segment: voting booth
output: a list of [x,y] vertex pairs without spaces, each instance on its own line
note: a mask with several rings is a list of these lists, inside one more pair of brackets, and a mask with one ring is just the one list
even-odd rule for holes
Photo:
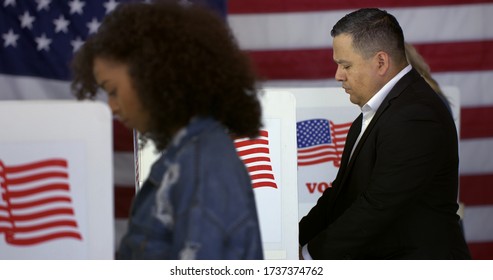
[[[340,165],[340,161],[348,130],[353,121],[362,112],[358,106],[350,102],[348,94],[341,88],[291,88],[283,90],[291,92],[296,97],[297,143],[298,183],[299,215],[299,219],[306,215],[315,204],[325,189],[331,187],[331,183],[335,178]],[[458,131],[460,127],[460,95],[457,87],[446,86],[442,88],[449,103]],[[460,209],[459,214],[463,216]]]
[[330,187],[340,166],[341,158],[348,130],[354,120],[361,112],[358,106],[351,103],[348,96],[342,88],[294,88],[288,90],[295,95],[297,107],[296,106],[297,148],[298,182],[299,219],[305,216],[325,190]]
[[261,100],[263,113],[264,131],[268,131],[269,149],[270,153],[269,157],[271,161],[275,185],[270,187],[254,187],[265,257],[267,259],[298,259],[298,227],[297,214],[298,210],[296,154],[296,101],[293,95],[287,91],[279,91],[265,90]]
[[114,259],[112,131],[112,119],[110,111],[105,104],[94,102],[62,101],[1,101],[0,106],[0,128],[2,134],[0,144],[0,259]]
[[[263,114],[262,120],[263,124],[260,135],[257,139],[236,139],[235,142],[239,156],[245,163],[251,177],[255,196],[265,257],[267,259],[298,259],[298,213],[296,155],[296,108],[294,95],[286,91],[265,90],[261,96],[261,102]],[[151,166],[158,156],[155,152],[154,147],[148,143],[145,147],[137,150],[137,185],[140,186],[147,177]]]

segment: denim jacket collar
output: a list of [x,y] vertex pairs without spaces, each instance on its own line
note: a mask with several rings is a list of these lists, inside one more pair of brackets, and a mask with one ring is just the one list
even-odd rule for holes
[[161,156],[153,165],[149,176],[149,180],[155,185],[159,185],[159,182],[161,182],[163,175],[163,171],[167,165],[168,161],[175,158],[176,154],[186,145],[194,140],[197,136],[201,134],[205,131],[222,128],[222,127],[217,121],[210,117],[195,117],[191,119],[189,124],[178,131],[170,142],[165,150],[161,152]]

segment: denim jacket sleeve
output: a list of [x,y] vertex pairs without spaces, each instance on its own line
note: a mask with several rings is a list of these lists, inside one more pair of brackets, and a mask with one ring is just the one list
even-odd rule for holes
[[188,166],[181,175],[177,186],[173,188],[172,195],[173,204],[177,206],[175,216],[175,236],[179,249],[178,258],[183,259],[259,259],[263,257],[256,209],[250,179],[245,167],[237,155],[234,147],[230,139],[212,133],[196,139],[178,156],[179,166]]
[[185,137],[181,144],[174,149],[170,149],[152,167],[150,176],[134,201],[128,231],[120,244],[119,258],[156,259],[262,259],[263,255],[257,213],[249,174],[237,154],[233,143],[222,126],[216,124],[189,138]]

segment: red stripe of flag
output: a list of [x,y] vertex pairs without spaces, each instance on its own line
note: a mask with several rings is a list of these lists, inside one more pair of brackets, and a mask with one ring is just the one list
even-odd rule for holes
[[131,207],[132,202],[135,195],[135,186],[130,186],[116,185],[114,189],[114,197],[115,195],[114,208],[115,218],[128,218]]
[[58,208],[50,210],[36,212],[36,213],[20,215],[21,214],[13,214],[11,215],[14,222],[25,221],[32,221],[38,219],[52,216],[63,215],[69,215],[73,216],[74,212],[72,208],[62,207],[58,207]]
[[255,157],[253,158],[243,159],[244,164],[247,165],[251,163],[258,162],[270,162],[270,158],[266,157]]
[[430,66],[432,73],[447,71],[448,72],[452,71],[489,70],[493,69],[493,53],[491,50],[493,47],[493,40],[486,40],[484,41],[456,42],[440,43],[417,44],[413,44],[426,61]]
[[264,130],[260,130],[259,133],[259,137],[266,137],[267,139],[268,135],[268,131]]
[[468,246],[471,253],[473,259],[476,260],[492,260],[493,258],[493,253],[492,255],[493,249],[493,242],[468,242]]
[[[493,137],[493,105],[488,107],[462,108],[461,111],[461,122],[460,137],[461,139],[482,138]],[[493,92],[489,93],[493,95]]]
[[332,122],[331,124],[334,130],[338,130],[338,133],[342,133],[347,134],[352,123],[353,122],[348,123],[344,123],[336,124]]
[[15,228],[15,232],[18,233],[24,233],[42,230],[58,227],[72,227],[77,228],[77,225],[75,221],[71,220],[59,220],[57,221],[44,223],[36,225],[28,226],[16,226]]
[[[238,155],[241,157],[243,157],[254,153],[258,153],[269,154],[269,150],[268,148],[264,148],[256,147],[254,148],[248,149],[241,151],[238,152]],[[249,145],[254,145],[258,143],[252,143]]]
[[268,187],[276,189],[278,188],[276,183],[275,182],[263,181],[262,182],[254,183],[252,184],[252,188],[253,188]]
[[[333,79],[335,74],[337,65],[332,60],[332,48],[324,48],[322,49],[269,50],[251,51],[247,51],[260,75],[265,79],[274,80],[291,80],[302,79],[306,80],[315,79]],[[456,42],[422,44],[416,45],[416,47],[428,63],[433,73],[445,71],[493,70],[493,40],[486,41]]]
[[11,198],[15,198],[24,197],[41,193],[52,191],[62,190],[63,191],[69,191],[69,185],[67,184],[62,183],[60,184],[50,184],[41,186],[33,187],[29,189],[16,191],[17,190],[9,190],[8,193],[8,197]]
[[[262,173],[260,174],[252,175],[252,174],[250,175],[252,180],[253,181],[263,179],[269,179],[274,180],[274,176],[271,174],[266,173]],[[261,184],[260,181],[259,184]]]
[[338,158],[338,154],[341,154],[334,151],[325,151],[321,152],[308,155],[299,155],[301,154],[299,151],[298,158],[299,159],[308,159],[316,157],[327,156],[333,156],[334,159],[336,159]]
[[237,149],[240,148],[247,146],[251,146],[253,142],[255,144],[268,145],[268,140],[266,139],[254,139],[252,140],[247,140],[235,142],[235,145]]
[[129,129],[122,123],[118,120],[113,120],[113,148],[115,152],[133,152],[134,150],[134,146],[133,131]]
[[307,49],[285,50],[267,50],[247,51],[257,72],[263,79],[270,80],[308,79],[320,79],[333,78],[335,74],[336,66],[332,59],[332,49],[327,48],[325,49]]
[[7,182],[8,185],[15,185],[24,184],[41,180],[53,178],[68,178],[68,174],[65,172],[44,172],[42,173],[36,174],[19,178],[8,179]]
[[58,196],[56,197],[51,197],[23,203],[19,203],[11,204],[11,209],[17,210],[18,209],[22,209],[40,206],[52,203],[65,202],[71,203],[71,199],[68,197],[62,197]]
[[466,206],[471,205],[493,205],[493,174],[486,174],[482,175],[460,175],[460,201],[464,203]]
[[41,236],[33,238],[15,238],[9,235],[6,236],[6,239],[9,244],[23,246],[27,246],[45,242],[51,240],[63,238],[72,238],[80,240],[82,240],[82,236],[78,233],[77,232],[63,231],[51,234]]
[[272,167],[269,165],[256,165],[254,166],[249,166],[248,169],[249,172],[261,171],[265,170],[272,171]]
[[[329,162],[334,161],[334,162],[338,160],[338,157],[334,156],[329,156],[331,157],[326,157],[314,160],[308,161],[298,162],[298,166],[306,166],[313,165],[321,163]],[[334,163],[334,164],[338,168],[340,163]]]
[[[334,145],[330,145],[324,144],[325,145],[320,145],[312,147],[303,148],[299,148],[298,151],[298,153],[302,153],[305,154],[313,152],[322,151],[324,151],[328,149],[331,149],[335,151],[335,149]],[[298,158],[300,158],[299,156]]]
[[15,173],[29,171],[36,169],[48,167],[57,167],[55,166],[67,168],[67,164],[66,160],[62,159],[48,159],[50,160],[45,160],[31,163],[27,164],[18,165],[10,166],[5,166],[4,168],[6,173]]

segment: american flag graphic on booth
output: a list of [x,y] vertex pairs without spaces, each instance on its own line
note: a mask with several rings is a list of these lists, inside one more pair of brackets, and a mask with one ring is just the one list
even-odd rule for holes
[[1,186],[0,213],[0,235],[5,234],[6,243],[13,245],[24,246],[34,245],[61,238],[70,238],[82,240],[74,214],[70,192],[68,168],[67,160],[59,158],[51,158],[33,162],[28,162],[17,165],[6,165],[0,158],[0,182]]
[[254,139],[246,138],[239,138],[234,141],[238,154],[246,166],[252,180],[252,187],[254,188],[265,187],[278,188],[275,179],[272,167],[270,156],[269,142],[268,131],[261,129],[259,137]]
[[352,123],[351,122],[338,124],[326,119],[311,119],[308,120],[297,122],[297,137],[298,159],[298,166],[307,166],[327,162],[333,162],[334,167],[340,167],[341,158],[345,143],[347,134]]

